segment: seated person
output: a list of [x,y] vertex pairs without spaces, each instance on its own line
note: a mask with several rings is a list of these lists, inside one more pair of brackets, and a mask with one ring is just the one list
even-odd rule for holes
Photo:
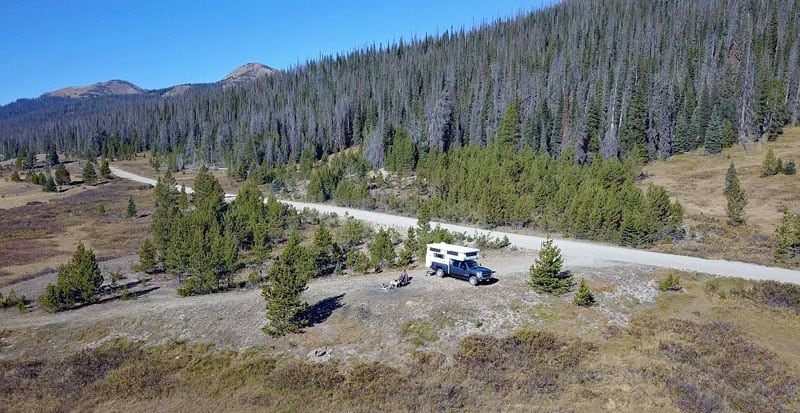
[[403,268],[401,271],[400,276],[398,280],[398,284],[402,285],[408,283],[408,274],[406,268]]

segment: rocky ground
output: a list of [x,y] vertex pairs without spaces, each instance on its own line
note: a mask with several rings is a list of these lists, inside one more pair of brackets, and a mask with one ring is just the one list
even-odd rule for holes
[[[655,302],[657,269],[639,265],[614,265],[587,267],[567,267],[577,279],[585,278],[595,292],[599,305],[588,309],[578,308],[571,303],[572,293],[559,297],[536,294],[527,285],[527,273],[518,271],[520,265],[533,262],[535,252],[502,250],[489,253],[483,263],[497,271],[497,277],[491,284],[474,287],[462,280],[424,275],[421,269],[412,270],[410,286],[386,290],[380,286],[397,277],[396,270],[377,274],[332,276],[312,280],[303,298],[309,303],[310,324],[303,333],[275,339],[264,334],[261,329],[265,322],[264,302],[259,289],[243,289],[203,296],[179,297],[176,292],[177,281],[165,276],[152,278],[147,285],[160,287],[132,301],[111,301],[57,314],[49,314],[37,308],[21,315],[15,310],[3,310],[2,330],[10,331],[0,347],[0,358],[27,357],[45,350],[54,354],[97,346],[116,337],[124,337],[154,345],[176,340],[208,343],[219,349],[241,350],[254,346],[267,346],[279,353],[322,361],[330,358],[403,363],[416,349],[435,350],[450,355],[461,338],[474,333],[502,336],[524,326],[535,326],[542,329],[569,329],[580,337],[595,338],[610,324],[627,324],[628,318]],[[37,278],[12,286],[19,293],[34,298],[54,275]],[[128,269],[134,257],[105,262],[100,266],[105,270]],[[131,272],[130,278],[144,275]]]

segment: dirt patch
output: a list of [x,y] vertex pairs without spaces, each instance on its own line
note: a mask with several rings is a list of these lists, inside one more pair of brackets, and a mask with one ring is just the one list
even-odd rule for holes
[[[53,352],[73,350],[100,344],[115,336],[157,344],[180,340],[213,344],[216,348],[242,350],[255,346],[267,345],[279,353],[305,358],[321,351],[331,359],[406,363],[412,351],[433,351],[452,355],[459,340],[472,334],[507,335],[524,326],[562,332],[566,329],[578,337],[597,339],[602,337],[601,331],[607,324],[622,324],[652,304],[649,288],[655,283],[652,269],[641,266],[613,266],[598,268],[570,268],[576,276],[605,286],[609,293],[597,294],[598,306],[588,309],[578,309],[571,304],[572,293],[559,297],[535,294],[527,285],[527,273],[505,271],[506,263],[529,260],[530,251],[505,251],[488,253],[483,263],[498,271],[496,283],[474,287],[464,281],[451,278],[426,277],[420,269],[409,271],[412,278],[410,286],[387,290],[381,288],[381,283],[387,283],[398,276],[393,270],[378,274],[333,276],[312,280],[303,298],[311,305],[310,313],[311,325],[301,334],[275,339],[266,336],[260,329],[265,324],[263,299],[260,290],[240,290],[205,296],[181,298],[175,292],[178,283],[168,277],[154,280],[161,288],[134,301],[116,301],[56,314],[46,314],[39,309],[27,314],[8,313],[8,328],[25,330],[26,339],[42,344]],[[82,331],[102,324],[107,334],[89,343],[72,340],[69,335],[53,334],[62,329]],[[22,292],[42,288],[47,276],[13,286]],[[104,262],[102,269],[124,268],[135,261],[135,257]],[[7,355],[25,355],[29,350],[24,346],[12,346],[6,350]],[[620,279],[626,284],[640,286],[619,288]]]

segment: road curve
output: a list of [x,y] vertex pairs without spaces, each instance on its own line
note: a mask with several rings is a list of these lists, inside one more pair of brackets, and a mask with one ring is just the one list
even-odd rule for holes
[[[622,263],[629,263],[697,272],[729,277],[736,277],[754,280],[772,280],[800,284],[800,271],[733,261],[715,260],[661,253],[581,241],[561,239],[555,238],[555,243],[560,247],[567,266],[604,266]],[[417,225],[417,219],[371,211],[320,204],[291,201],[282,201],[300,210],[307,208],[314,209],[322,213],[334,213],[340,216],[348,215],[360,220],[379,225],[403,229]],[[484,234],[490,237],[507,237],[513,245],[525,249],[538,250],[545,238],[540,237],[480,229],[472,227],[443,223],[431,222],[432,227],[438,225],[450,231],[472,234]],[[112,173],[121,178],[155,186],[155,180],[112,167]],[[514,270],[525,271],[533,261],[533,255],[530,262],[523,262],[509,266]],[[235,194],[226,194],[225,198],[229,201],[235,198]],[[191,194],[191,189],[187,187],[187,192]]]

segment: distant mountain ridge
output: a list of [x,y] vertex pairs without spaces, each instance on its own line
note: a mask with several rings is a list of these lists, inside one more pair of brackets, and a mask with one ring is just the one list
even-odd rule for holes
[[[84,86],[72,86],[44,93],[43,96],[52,97],[78,98],[139,95],[154,91],[142,88],[126,80],[115,79],[104,82],[100,82]],[[238,67],[232,71],[219,81],[209,84],[213,85],[217,84],[227,87],[254,80],[258,78],[274,74],[276,70],[266,65],[255,62],[251,62]],[[167,91],[160,96],[169,97],[181,95],[193,86],[185,83],[162,89]]]
[[240,83],[254,80],[258,78],[274,74],[276,70],[260,63],[248,63],[237,68],[231,72],[223,79],[219,83],[223,84],[223,86],[228,86]]
[[135,95],[145,93],[148,91],[128,81],[115,79],[105,82],[100,82],[85,86],[68,87],[45,93],[44,96],[78,98],[105,96],[120,95]]
[[292,164],[309,152],[318,160],[357,145],[371,166],[380,168],[393,147],[394,135],[410,137],[418,158],[465,146],[486,146],[502,135],[508,138],[502,143],[559,158],[564,156],[584,165],[594,157],[628,159],[660,159],[701,148],[713,154],[725,146],[778,137],[784,124],[800,122],[800,0],[727,0],[722,8],[718,0],[629,1],[623,0],[566,0],[512,19],[391,44],[354,50],[348,54],[327,56],[270,76],[268,81],[243,82],[231,88],[218,84],[194,85],[178,96],[165,98],[166,88],[140,95],[84,99],[48,98],[0,107],[0,150],[13,155],[21,148],[43,152],[54,145],[77,153],[104,154],[107,137],[117,134],[132,152],[173,153],[180,162],[247,168]]

